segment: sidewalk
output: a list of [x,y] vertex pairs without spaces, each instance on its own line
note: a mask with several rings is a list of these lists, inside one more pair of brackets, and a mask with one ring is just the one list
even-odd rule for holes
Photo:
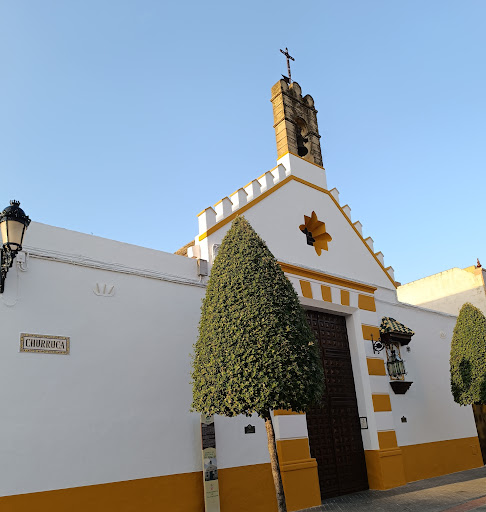
[[366,491],[338,497],[325,500],[322,505],[302,512],[466,512],[470,510],[486,512],[486,466],[481,468],[466,471],[411,483],[404,486],[386,491]]

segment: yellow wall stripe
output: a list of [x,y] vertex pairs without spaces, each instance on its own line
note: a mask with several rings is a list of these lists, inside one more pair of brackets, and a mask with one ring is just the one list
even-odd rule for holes
[[350,295],[349,291],[343,290],[341,290],[341,304],[347,306],[351,305],[350,304]]
[[[396,283],[392,277],[387,272],[383,265],[376,256],[373,250],[367,244],[362,236],[347,216],[338,202],[329,191],[323,188],[306,181],[293,175],[290,175],[264,192],[259,196],[226,217],[222,219],[204,233],[198,236],[199,242],[218,230],[223,226],[230,222],[237,216],[243,213],[250,208],[287,183],[293,180],[328,195],[338,208],[351,227],[388,278],[395,288],[397,287]],[[205,211],[204,209],[201,214]]]
[[379,358],[367,358],[367,363],[369,375],[382,376],[386,376],[385,364],[383,359]]
[[392,410],[391,406],[390,397],[388,394],[372,394],[372,399],[375,413],[376,412],[383,412],[390,411]]
[[[0,511],[5,512],[87,512],[104,512],[108,511],[125,512],[132,512],[136,511],[151,512],[169,511],[174,512],[195,512],[204,510],[204,504],[202,472],[195,472],[95,485],[2,497],[0,497]],[[221,507],[221,512],[266,512],[277,509],[275,493],[270,464],[258,464],[249,466],[222,469],[218,471]],[[291,500],[308,499],[298,489],[289,489]]]
[[341,278],[317,271],[304,268],[294,265],[282,262],[278,262],[284,272],[290,274],[327,283],[328,284],[340,286],[357,290],[369,293],[373,293],[377,288],[372,286]]
[[306,460],[310,458],[309,443],[308,438],[301,438],[297,439],[276,440],[279,462],[281,464],[287,462],[294,461],[292,462]]
[[204,510],[203,480],[201,472],[188,473],[103,484],[48,491],[4,497],[0,497],[0,510],[7,512],[84,512],[88,510],[92,512],[110,511],[125,512],[141,511],[148,512],[160,512],[160,510]]
[[306,414],[303,412],[295,412],[291,410],[278,409],[273,411],[275,417],[276,416],[291,415],[295,415]]
[[394,430],[388,430],[386,431],[378,431],[378,436],[379,446],[381,450],[388,449],[397,448],[398,446],[397,442],[396,433]]
[[375,312],[376,310],[375,300],[373,296],[371,296],[359,294],[358,299],[358,305],[359,309],[361,309]]
[[401,447],[403,453],[405,473],[407,481],[414,481],[483,466],[483,462],[478,437],[465,438],[405,446]]
[[321,285],[321,289],[322,299],[327,302],[332,302],[332,298],[331,289],[329,286]]
[[[377,450],[366,450],[365,455],[370,489],[388,489],[399,486],[405,483],[434,477],[484,466],[477,437],[466,438],[442,441]],[[382,432],[378,432],[379,437]]]
[[[247,203],[237,210],[226,217],[222,219],[204,233],[199,236],[199,241],[204,239],[221,228],[223,226],[230,222],[239,215],[243,213],[250,208],[264,199],[272,193],[277,190],[284,185],[289,182],[295,177],[289,176],[284,179],[270,188],[254,199]],[[204,213],[205,209],[200,213]]]
[[395,449],[381,450],[366,450],[365,453],[366,464],[370,489],[375,489],[384,490],[404,485],[407,481],[405,475],[402,452],[400,448]]
[[376,341],[380,338],[380,332],[378,327],[364,324],[362,324],[362,328],[363,336],[364,340],[371,340],[371,335],[373,336],[373,340]]
[[302,294],[305,298],[309,298],[311,299],[313,298],[311,286],[311,283],[307,281],[304,281],[300,280],[300,284],[302,292]]
[[297,439],[278,440],[276,444],[288,510],[293,511],[310,508],[320,505],[321,501],[316,459],[310,457],[309,443],[307,438],[301,438]]

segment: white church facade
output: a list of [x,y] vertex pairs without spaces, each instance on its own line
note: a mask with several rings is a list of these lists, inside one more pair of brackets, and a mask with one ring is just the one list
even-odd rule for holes
[[[352,220],[349,206],[340,204],[338,190],[328,190],[322,160],[314,100],[302,94],[299,84],[279,81],[272,89],[278,157],[275,167],[199,214],[197,236],[180,254],[165,253],[33,222],[26,233],[23,249],[10,270],[0,302],[2,333],[0,372],[2,415],[0,422],[0,509],[10,512],[48,511],[138,511],[203,512],[204,506],[200,416],[191,412],[190,356],[197,332],[201,303],[212,264],[224,236],[236,215],[244,215],[270,248],[299,295],[320,346],[326,379],[323,407],[301,414],[283,410],[272,412],[288,508],[292,511],[319,505],[323,498],[364,489],[388,489],[414,481],[483,465],[472,409],[454,404],[449,385],[449,349],[456,316],[400,302],[392,268],[385,266],[382,253],[374,251],[372,238],[363,238],[361,222]],[[267,512],[277,509],[263,421],[256,417],[214,418],[221,512]],[[47,351],[36,339],[50,339]]]

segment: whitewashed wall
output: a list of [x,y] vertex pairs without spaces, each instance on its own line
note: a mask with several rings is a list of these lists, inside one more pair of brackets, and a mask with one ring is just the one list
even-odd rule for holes
[[[199,414],[189,412],[192,391],[190,383],[190,355],[196,338],[201,302],[206,289],[199,282],[196,260],[33,223],[26,234],[25,249],[31,253],[23,272],[15,264],[8,275],[5,293],[0,298],[0,320],[2,327],[0,362],[0,495],[9,495],[201,470]],[[225,467],[268,462],[264,422],[243,417],[232,420],[217,418],[216,425],[219,465]],[[67,336],[71,337],[71,355],[19,353],[20,332]],[[255,435],[245,435],[243,429],[250,421],[258,427]],[[112,296],[96,295],[106,285]]]
[[[381,316],[391,316],[416,331],[409,346],[410,353],[403,346],[401,350],[408,374],[406,380],[414,382],[405,395],[395,395],[387,383],[382,383],[387,389],[382,392],[390,392],[393,418],[399,446],[470,437],[477,435],[471,406],[459,406],[453,400],[450,388],[449,366],[450,346],[456,318],[457,317],[399,303],[392,304],[377,300],[377,313]],[[403,416],[407,418],[407,423],[400,422]],[[374,378],[379,381],[379,377]]]

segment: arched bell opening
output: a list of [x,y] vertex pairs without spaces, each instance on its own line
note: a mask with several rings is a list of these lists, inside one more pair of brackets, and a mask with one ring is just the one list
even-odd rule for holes
[[298,156],[303,157],[308,154],[309,150],[308,146],[309,142],[308,137],[307,139],[308,130],[306,122],[301,118],[295,118],[297,148]]

